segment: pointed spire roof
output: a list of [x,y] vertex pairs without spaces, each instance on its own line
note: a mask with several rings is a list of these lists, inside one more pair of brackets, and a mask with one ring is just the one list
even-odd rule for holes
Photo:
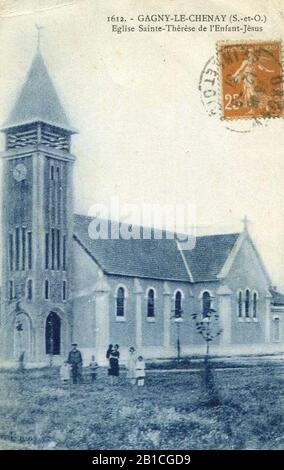
[[42,122],[74,132],[69,122],[48,72],[43,59],[39,50],[38,50],[34,58],[24,84],[8,119],[2,129],[6,129],[17,126],[35,122]]

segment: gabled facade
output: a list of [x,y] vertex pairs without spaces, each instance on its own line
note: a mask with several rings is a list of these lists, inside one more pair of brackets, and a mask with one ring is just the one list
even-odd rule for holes
[[44,365],[52,358],[53,362],[63,362],[72,340],[78,343],[86,361],[95,353],[99,362],[104,363],[106,349],[109,343],[121,344],[122,357],[131,344],[147,357],[175,356],[177,335],[180,339],[182,354],[192,354],[204,352],[203,340],[197,333],[191,314],[197,313],[201,319],[208,308],[214,308],[220,316],[219,322],[223,332],[213,344],[212,349],[216,354],[282,351],[284,342],[283,318],[284,297],[272,288],[269,277],[248,232],[197,237],[195,247],[182,251],[175,236],[159,239],[95,239],[90,236],[91,217],[74,215],[72,178],[74,157],[71,152],[71,138],[74,133],[58,97],[39,51],[33,62],[25,83],[8,120],[2,130],[7,138],[3,155],[3,204],[2,237],[3,241],[1,302],[0,353],[4,361],[18,360],[23,351],[27,362]]

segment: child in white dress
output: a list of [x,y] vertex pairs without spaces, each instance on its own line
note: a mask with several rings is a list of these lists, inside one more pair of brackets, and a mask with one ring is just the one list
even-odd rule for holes
[[138,386],[144,386],[145,374],[145,362],[142,356],[138,356],[135,368],[137,383]]
[[134,347],[130,347],[129,349],[127,361],[126,365],[127,371],[127,377],[132,385],[135,385],[136,381],[136,367],[137,357],[136,352]]
[[70,366],[68,362],[69,361],[65,361],[62,365],[60,369],[60,375],[61,381],[64,385],[65,384],[69,383],[70,377]]

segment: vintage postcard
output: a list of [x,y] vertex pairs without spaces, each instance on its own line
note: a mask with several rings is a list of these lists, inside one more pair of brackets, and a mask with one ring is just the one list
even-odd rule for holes
[[91,465],[170,464],[191,464],[191,451],[233,451],[225,459],[232,460],[234,451],[284,449],[282,388],[284,349],[284,120],[283,75],[284,5],[281,0],[235,1],[151,0],[0,0],[1,242],[0,327],[0,450],[86,451]]

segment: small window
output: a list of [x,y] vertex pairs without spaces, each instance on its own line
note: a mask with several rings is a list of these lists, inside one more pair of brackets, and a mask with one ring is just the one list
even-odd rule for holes
[[272,333],[273,341],[277,342],[280,341],[280,319],[279,317],[275,317],[273,320],[273,325],[272,323],[273,329]]
[[49,300],[50,296],[50,294],[49,281],[47,280],[45,280],[44,286],[44,290],[45,300]]
[[119,287],[117,291],[116,304],[116,315],[119,317],[124,317],[125,313],[125,290],[123,287]]
[[243,292],[239,291],[238,296],[238,317],[241,318],[243,314],[243,298],[242,293]]
[[250,314],[250,292],[248,288],[245,293],[245,317],[248,318]]
[[67,297],[67,284],[65,280],[63,280],[62,285],[62,300],[65,301],[66,301]]
[[32,287],[32,281],[30,278],[27,282],[27,298],[28,300],[32,300],[33,296]]
[[256,318],[257,317],[258,301],[257,294],[255,291],[253,294],[253,318]]
[[181,291],[177,291],[175,295],[175,303],[174,314],[176,318],[180,318],[182,314],[182,296]]
[[9,300],[13,300],[14,298],[14,284],[13,280],[10,280],[9,283]]
[[154,317],[155,315],[155,296],[154,291],[153,289],[149,289],[147,297],[147,317]]
[[203,293],[202,298],[202,312],[203,318],[206,318],[210,312],[211,308],[211,297],[209,292],[207,291]]

